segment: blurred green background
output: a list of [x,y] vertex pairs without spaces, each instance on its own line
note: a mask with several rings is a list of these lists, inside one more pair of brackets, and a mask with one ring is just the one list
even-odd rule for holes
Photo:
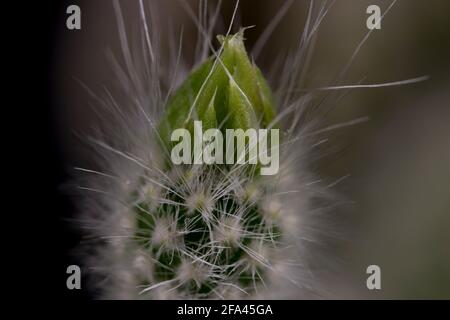
[[[336,209],[335,217],[344,228],[334,244],[329,244],[337,258],[335,272],[326,282],[325,290],[328,298],[398,298],[413,299],[450,298],[450,0],[399,0],[382,22],[381,30],[375,30],[360,52],[351,68],[346,84],[388,82],[429,75],[428,81],[410,85],[385,88],[351,90],[327,116],[323,125],[327,126],[365,116],[371,118],[367,122],[332,131],[324,149],[328,154],[317,161],[312,169],[327,181],[334,181],[344,176],[350,176],[333,188],[349,203]],[[72,163],[89,165],[91,160],[73,131],[87,131],[97,120],[87,103],[87,94],[73,79],[80,79],[94,90],[112,83],[112,73],[105,57],[105,49],[120,50],[111,1],[73,1],[82,8],[83,29],[77,33],[62,31],[55,54],[54,76],[56,93],[61,107],[55,110],[67,154]],[[366,8],[372,4],[379,5],[383,12],[392,1],[364,0],[337,0],[321,25],[305,86],[309,88],[328,85],[344,66],[366,33]],[[293,47],[302,31],[309,1],[297,0],[292,5],[274,32],[257,63],[264,70],[268,70],[280,53]],[[254,27],[246,32],[247,46],[251,47],[285,1],[261,0],[242,0],[240,6],[238,18],[241,25]],[[195,27],[178,0],[157,3],[162,13],[173,25],[173,30],[162,30],[164,39],[184,25],[185,40],[183,49],[188,59],[196,36]],[[369,291],[366,287],[366,267],[372,264],[380,265],[382,274],[382,291]],[[138,22],[136,1],[121,1],[125,17],[131,26]],[[221,11],[224,23],[229,21],[235,1],[224,1]],[[194,7],[197,1],[188,1]]]

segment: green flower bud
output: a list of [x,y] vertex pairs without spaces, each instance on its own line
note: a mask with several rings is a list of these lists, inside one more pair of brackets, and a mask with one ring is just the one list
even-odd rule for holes
[[258,67],[250,61],[244,46],[243,29],[238,34],[227,36],[217,36],[223,48],[218,59],[211,57],[201,64],[197,69],[192,72],[171,98],[166,108],[165,114],[160,125],[160,132],[162,139],[166,146],[170,146],[170,135],[173,130],[180,128],[186,128],[192,132],[194,120],[202,121],[203,129],[216,128],[221,130],[230,129],[266,128],[275,117],[275,105],[272,93],[267,83]]

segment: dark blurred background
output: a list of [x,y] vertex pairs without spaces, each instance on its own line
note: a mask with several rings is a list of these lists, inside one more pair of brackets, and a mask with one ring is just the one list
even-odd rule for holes
[[[381,88],[352,90],[340,100],[324,120],[324,127],[366,116],[371,120],[333,131],[326,146],[330,154],[321,158],[312,168],[318,175],[331,182],[349,174],[334,189],[352,204],[336,210],[336,216],[342,215],[347,235],[332,247],[342,264],[326,288],[330,298],[450,298],[450,2],[446,0],[399,0],[383,20],[381,30],[375,30],[356,58],[345,84],[390,82],[428,75],[430,80],[410,85]],[[118,52],[119,46],[115,17],[111,1],[79,1],[62,2],[56,11],[51,70],[52,77],[54,140],[60,160],[56,184],[64,184],[69,178],[67,172],[71,166],[89,166],[92,160],[75,132],[87,132],[97,120],[88,104],[88,94],[74,79],[79,79],[94,91],[113,82],[111,66],[105,57],[106,47]],[[366,8],[372,4],[379,5],[384,12],[392,1],[368,0],[337,0],[321,25],[305,87],[311,88],[328,85],[342,69],[366,33]],[[294,47],[305,22],[308,1],[295,0],[275,31],[256,63],[266,72],[280,53]],[[246,32],[246,46],[250,49],[285,1],[261,0],[241,0],[238,17],[242,26],[256,25]],[[196,34],[195,27],[178,0],[165,1],[151,1],[173,25],[173,30],[163,30],[162,38],[172,36],[183,24],[185,36],[183,51],[189,60]],[[65,254],[78,244],[79,235],[61,222],[61,264],[76,262],[72,256]],[[65,10],[68,4],[78,4],[82,11],[82,30],[69,32],[65,27]],[[366,267],[372,264],[380,265],[382,273],[382,290],[378,292],[366,289]],[[64,221],[75,214],[70,199],[61,192],[57,219]],[[137,1],[120,1],[126,21],[132,25],[137,23]],[[221,12],[225,24],[229,22],[235,1],[224,1]],[[196,1],[188,1],[193,8]]]

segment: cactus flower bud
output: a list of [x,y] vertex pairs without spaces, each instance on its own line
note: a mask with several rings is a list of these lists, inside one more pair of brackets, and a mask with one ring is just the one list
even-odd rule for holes
[[210,58],[199,66],[188,77],[180,87],[173,95],[168,105],[160,127],[162,137],[166,145],[170,145],[169,140],[171,131],[178,128],[186,128],[193,131],[193,121],[198,120],[202,121],[203,129],[218,128],[222,130],[231,129],[266,128],[275,117],[275,103],[270,89],[259,68],[250,61],[244,46],[243,29],[236,34],[228,36],[218,36],[222,49],[219,56]]

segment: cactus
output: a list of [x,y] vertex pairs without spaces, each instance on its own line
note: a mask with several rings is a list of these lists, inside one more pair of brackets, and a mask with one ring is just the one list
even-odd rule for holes
[[[181,168],[166,161],[167,182],[159,188],[145,176],[134,194],[133,209],[136,219],[135,236],[130,246],[141,253],[142,273],[138,271],[135,276],[142,293],[154,297],[153,291],[158,288],[173,289],[174,296],[186,298],[226,297],[232,293],[236,296],[254,293],[265,282],[272,263],[271,252],[276,250],[283,234],[279,224],[280,214],[279,209],[267,206],[263,201],[270,192],[270,186],[258,174],[257,166],[222,165],[206,166],[186,165]],[[271,126],[275,113],[274,99],[268,85],[257,67],[249,61],[243,42],[243,30],[235,35],[219,38],[223,49],[218,59],[211,58],[204,62],[190,75],[173,95],[166,109],[159,128],[163,148],[170,149],[170,131],[182,127],[192,129],[194,116],[202,121],[206,128],[218,128],[221,123],[221,129],[245,129]]]
[[[92,196],[83,202],[83,226],[94,242],[88,242],[84,253],[86,269],[91,271],[89,281],[101,298],[126,299],[196,299],[289,298],[302,296],[310,286],[309,269],[305,268],[304,239],[312,239],[307,217],[313,211],[310,204],[314,190],[307,183],[315,179],[304,171],[306,163],[304,155],[308,150],[299,125],[305,101],[290,93],[283,96],[275,95],[262,73],[248,56],[244,44],[244,29],[235,34],[217,37],[220,48],[209,57],[204,56],[191,73],[184,74],[175,91],[165,100],[161,91],[161,54],[149,40],[147,51],[131,51],[125,37],[121,38],[126,69],[114,63],[123,93],[112,96],[108,91],[106,99],[100,101],[111,118],[108,123],[112,130],[91,140],[98,151],[102,171],[80,169],[86,173],[95,174],[96,178],[89,177],[83,191],[91,192]],[[270,144],[269,149],[278,149],[281,161],[276,175],[266,176],[261,174],[262,162],[241,164],[174,164],[169,156],[172,148],[171,133],[181,127],[193,133],[195,121],[202,121],[203,129],[216,128],[220,130],[280,129],[282,142],[278,145]],[[281,79],[281,86],[292,87],[297,80],[301,61],[293,59],[293,72]],[[291,120],[282,122],[296,107],[298,111]],[[114,1],[117,17],[122,18],[119,3]]]
[[[304,89],[315,36],[319,26],[334,1],[310,1],[303,32],[295,48],[272,62],[271,87],[246,53],[243,30],[229,36],[238,7],[237,1],[227,34],[218,37],[220,49],[215,52],[210,41],[218,16],[218,7],[211,11],[207,0],[199,0],[198,20],[187,3],[181,2],[197,24],[200,35],[195,54],[196,67],[191,73],[191,64],[184,61],[181,46],[176,57],[174,39],[168,39],[169,55],[160,41],[158,11],[146,10],[143,0],[138,2],[140,29],[128,40],[119,1],[114,1],[122,58],[120,62],[112,55],[118,86],[117,91],[106,89],[104,97],[90,90],[101,109],[99,113],[105,122],[91,140],[95,149],[100,170],[77,168],[89,175],[85,181],[81,176],[78,181],[83,191],[82,224],[87,240],[79,257],[83,258],[83,270],[89,270],[89,284],[100,298],[127,299],[173,299],[306,298],[327,296],[322,279],[330,279],[326,265],[331,265],[328,252],[324,254],[329,239],[335,240],[337,223],[325,213],[334,207],[330,205],[331,187],[341,180],[325,186],[307,168],[314,159],[312,150],[328,140],[321,135],[335,129],[358,123],[361,119],[321,128],[320,117],[327,114],[335,104],[337,90],[401,85],[423,81],[426,77],[379,84],[341,86],[337,83],[314,90]],[[197,121],[201,121],[203,129],[237,130],[278,128],[281,132],[282,143],[276,145],[271,141],[269,148],[279,152],[279,170],[273,177],[262,174],[263,161],[253,163],[177,164],[171,161],[171,152],[174,148],[170,133],[180,128],[195,135]],[[268,41],[271,32],[292,3],[288,0],[255,44],[253,53],[257,57]],[[344,80],[352,61],[368,37],[370,31],[359,45],[338,78],[338,82]],[[152,15],[149,23],[146,17],[147,11]],[[153,10],[156,2],[147,2]]]

